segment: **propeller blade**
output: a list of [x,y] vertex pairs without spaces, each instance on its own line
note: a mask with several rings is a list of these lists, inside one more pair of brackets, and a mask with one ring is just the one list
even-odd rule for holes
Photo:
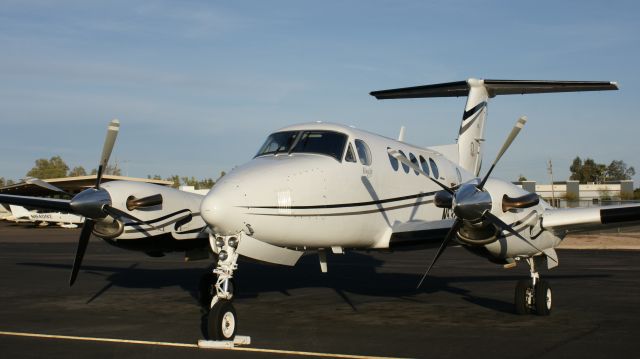
[[103,147],[102,153],[99,165],[97,172],[97,176],[95,188],[99,189],[103,173],[107,166],[109,158],[112,152],[119,130],[120,123],[118,119],[113,119],[109,124]]
[[70,200],[52,199],[36,197],[23,196],[11,195],[6,195],[0,194],[0,203],[4,203],[9,204],[46,209],[57,210],[63,212],[69,212],[73,213],[74,211],[70,208]]
[[510,146],[521,130],[524,126],[527,120],[527,116],[521,116],[517,121],[507,138],[495,159],[489,170],[477,188],[482,189],[486,182],[497,163],[507,150]]
[[450,194],[454,194],[453,190],[444,184],[435,179],[425,172],[419,167],[408,159],[397,150],[389,150],[388,153],[395,158],[415,171],[428,178],[446,191]]
[[158,229],[157,228],[149,223],[138,218],[128,213],[118,209],[109,205],[105,205],[104,207],[103,205],[103,211],[108,214],[115,218],[122,217],[128,218],[129,219],[135,222],[147,225],[154,229]]
[[69,284],[71,287],[75,283],[79,270],[81,266],[84,255],[95,223],[92,219],[86,218],[79,238],[78,245]]
[[35,178],[26,178],[25,177],[24,182],[28,184],[31,184],[44,188],[57,192],[65,194],[69,196],[73,196],[73,195],[63,190],[58,187],[51,184],[42,180]]
[[449,243],[459,229],[462,223],[462,219],[457,218],[450,229],[432,261],[419,282],[416,289],[419,289],[428,275],[428,274],[435,264],[436,262],[443,253],[447,247]]
[[[525,242],[533,248],[539,252],[544,254],[544,252],[532,243],[517,232],[509,225],[488,211],[484,215],[484,217],[497,226],[501,229],[506,231],[517,237]],[[557,263],[557,260],[549,256],[546,257],[551,259]]]

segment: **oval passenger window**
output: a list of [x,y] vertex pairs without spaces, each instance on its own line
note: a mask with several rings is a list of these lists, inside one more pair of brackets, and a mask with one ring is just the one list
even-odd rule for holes
[[[404,163],[402,163],[402,167],[405,173],[409,173],[409,166]],[[397,151],[404,157],[407,158],[405,154],[402,150]]]
[[[388,154],[389,160],[392,167],[394,171],[397,171],[399,168],[399,161],[394,157],[390,154]],[[392,148],[388,147],[387,146],[387,150],[389,150]]]
[[439,171],[436,162],[431,158],[429,158],[429,160],[431,167],[433,175],[435,178],[439,178]]
[[424,158],[423,156],[419,156],[420,164],[421,169],[422,167],[423,172],[425,172],[428,176],[430,173],[430,171],[429,166],[427,162]]

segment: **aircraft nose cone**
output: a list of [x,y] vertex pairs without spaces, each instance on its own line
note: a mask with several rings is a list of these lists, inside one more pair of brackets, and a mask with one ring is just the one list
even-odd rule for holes
[[204,221],[217,233],[226,235],[229,234],[234,234],[242,230],[242,214],[239,208],[234,205],[238,200],[236,191],[234,190],[236,186],[222,185],[219,186],[216,184],[203,200],[201,204],[201,215]]
[[220,216],[221,212],[220,204],[217,197],[210,192],[204,199],[201,204],[201,214],[203,219],[209,226],[214,227],[220,222]]

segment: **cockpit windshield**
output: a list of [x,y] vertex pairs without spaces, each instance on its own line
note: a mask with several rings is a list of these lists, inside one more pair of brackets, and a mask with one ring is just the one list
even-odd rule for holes
[[281,153],[311,153],[327,155],[332,157],[341,162],[347,140],[347,135],[340,133],[331,131],[317,130],[311,130],[309,131],[289,131],[273,133],[267,139],[256,156]]

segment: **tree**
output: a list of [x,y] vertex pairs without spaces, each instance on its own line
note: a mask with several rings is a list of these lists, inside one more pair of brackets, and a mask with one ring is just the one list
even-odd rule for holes
[[573,161],[570,167],[571,175],[570,179],[579,181],[581,183],[593,182],[596,183],[601,183],[605,181],[628,180],[635,175],[635,169],[632,167],[628,167],[624,161],[620,160],[614,160],[607,166],[604,164],[596,163],[593,159],[589,158],[585,159],[583,163],[580,157],[576,157]]
[[208,178],[198,181],[197,186],[196,184],[196,189],[210,189],[214,186],[215,182],[212,178]]
[[43,158],[35,161],[35,166],[25,175],[28,177],[33,177],[41,179],[58,178],[65,177],[69,168],[60,156],[54,156],[48,160]]
[[628,167],[624,161],[620,160],[613,160],[607,168],[606,173],[607,180],[630,180],[635,174],[635,169],[632,167]]
[[170,181],[174,182],[173,183],[172,187],[174,188],[178,188],[180,185],[180,177],[177,175],[173,175],[165,180]]
[[520,182],[525,181],[527,181],[527,179],[524,175],[520,174],[518,178],[519,183]]
[[[117,167],[117,165],[114,166],[107,164],[107,166],[103,171],[103,175],[110,175],[121,176],[121,172],[120,168]],[[91,170],[91,175],[97,175],[97,168],[96,170],[95,168]]]
[[76,166],[68,173],[68,177],[85,176],[86,176],[86,170],[81,166]]

